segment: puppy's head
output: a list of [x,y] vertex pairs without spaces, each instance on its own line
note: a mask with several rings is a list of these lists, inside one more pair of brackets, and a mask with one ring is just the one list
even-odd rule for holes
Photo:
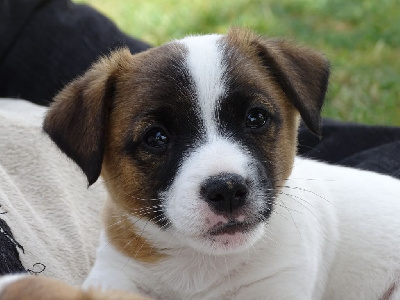
[[[55,99],[45,120],[44,129],[61,149],[80,166],[92,185],[102,172],[111,195],[113,211],[125,216],[118,224],[125,224],[123,229],[136,237],[140,234],[162,247],[162,241],[174,244],[183,244],[208,253],[230,253],[250,247],[262,236],[269,216],[273,211],[274,201],[281,184],[290,174],[295,154],[299,113],[311,131],[318,135],[320,131],[320,112],[325,94],[329,75],[329,64],[319,53],[281,40],[268,40],[237,28],[224,36],[214,35],[189,37],[133,56],[126,50],[120,50],[94,64],[88,72],[68,85]],[[110,228],[111,240],[118,245],[118,236]]]

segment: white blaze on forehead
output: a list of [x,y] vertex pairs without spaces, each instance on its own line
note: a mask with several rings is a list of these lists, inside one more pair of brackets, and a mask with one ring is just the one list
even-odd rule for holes
[[[252,182],[252,189],[248,195],[253,199],[248,206],[250,211],[259,211],[264,204],[263,200],[257,193],[257,188],[259,184],[257,168],[251,167],[253,160],[251,155],[241,143],[233,138],[224,136],[218,130],[218,120],[216,120],[216,113],[219,108],[219,101],[228,94],[227,79],[228,67],[225,61],[224,53],[227,49],[223,41],[223,37],[219,35],[209,35],[205,36],[194,36],[186,38],[177,42],[185,47],[185,64],[193,84],[198,115],[203,124],[205,137],[183,157],[171,186],[162,195],[165,214],[173,229],[180,233],[176,236],[181,236],[184,243],[207,252],[217,247],[224,248],[224,245],[212,246],[214,239],[205,237],[205,233],[213,226],[221,222],[221,217],[214,213],[207,203],[206,199],[201,195],[201,188],[204,182],[210,177],[224,173],[236,174]],[[233,239],[231,245],[239,246],[239,242]]]
[[205,132],[208,137],[216,136],[217,130],[215,120],[215,113],[218,101],[225,92],[225,86],[223,80],[223,76],[225,69],[222,58],[222,50],[219,42],[222,36],[220,35],[206,35],[204,36],[191,36],[179,41],[181,43],[187,48],[187,64],[189,72],[194,81],[197,98],[205,128]]

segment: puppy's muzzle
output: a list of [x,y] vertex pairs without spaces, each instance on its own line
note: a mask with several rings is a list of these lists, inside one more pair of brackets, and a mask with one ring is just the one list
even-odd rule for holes
[[201,185],[200,192],[205,201],[209,204],[210,208],[218,212],[223,212],[232,213],[244,205],[248,194],[248,187],[244,178],[240,175],[228,173],[223,173],[207,178]]

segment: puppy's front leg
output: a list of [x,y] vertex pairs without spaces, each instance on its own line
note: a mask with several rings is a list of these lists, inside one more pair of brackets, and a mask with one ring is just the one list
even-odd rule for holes
[[0,300],[33,300],[37,299],[44,300],[121,300],[143,300],[147,298],[120,291],[103,291],[95,289],[83,290],[66,284],[57,280],[39,276],[19,275],[11,275],[0,278]]
[[83,288],[88,290],[92,288],[98,288],[104,290],[116,289],[121,290],[132,292],[138,292],[136,285],[132,282],[127,274],[123,271],[122,267],[120,268],[106,263],[98,259],[95,264],[90,273],[83,284]]
[[100,238],[100,245],[97,250],[95,263],[83,284],[83,289],[98,288],[105,290],[122,290],[134,293],[139,293],[138,287],[136,286],[134,277],[138,272],[132,265],[134,260],[123,255],[112,246],[106,237],[105,233],[103,232]]

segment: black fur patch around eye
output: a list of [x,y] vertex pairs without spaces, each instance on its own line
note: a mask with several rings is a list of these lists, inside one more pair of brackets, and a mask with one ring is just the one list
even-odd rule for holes
[[[226,87],[225,93],[218,102],[215,113],[221,135],[222,135],[238,143],[252,156],[254,163],[251,167],[256,169],[258,183],[260,188],[266,199],[274,199],[276,181],[275,177],[274,154],[278,137],[277,133],[282,128],[282,119],[277,103],[264,87],[257,85],[257,81],[248,79],[253,75],[244,73],[244,69],[240,67],[239,61],[243,62],[243,58],[239,58],[240,53],[233,50],[225,49],[225,64],[230,72],[224,73],[224,80]],[[246,126],[246,122],[249,112],[255,109],[263,110],[267,118],[265,125],[260,128],[253,129]],[[272,209],[273,203],[268,202],[262,216],[267,219]]]
[[164,128],[169,137],[169,141],[165,151],[158,153],[150,152],[143,139],[143,135],[140,135],[137,140],[132,140],[132,135],[128,136],[126,144],[126,154],[130,156],[138,167],[151,178],[150,184],[153,185],[152,190],[159,192],[165,190],[172,182],[184,155],[201,139],[200,132],[202,124],[191,102],[187,102],[187,106],[170,107],[161,107],[158,110],[150,112],[146,117],[146,122],[151,126],[157,126]]
[[[266,147],[269,144],[273,144],[276,137],[274,134],[281,126],[281,119],[275,104],[267,93],[254,86],[245,83],[236,78],[230,78],[226,78],[227,86],[227,91],[221,100],[219,100],[219,105],[215,113],[218,121],[219,128],[222,135],[233,139],[237,141],[254,155],[257,160],[264,161],[267,150]],[[262,129],[253,130],[246,127],[246,119],[249,111],[256,108],[265,111],[268,116],[268,121]]]
[[[148,198],[158,199],[161,192],[165,191],[172,183],[175,177],[184,156],[203,138],[201,134],[203,126],[196,103],[196,91],[183,56],[172,53],[165,57],[165,52],[158,62],[155,60],[152,64],[145,66],[140,75],[140,93],[136,96],[147,104],[138,116],[132,116],[132,128],[126,137],[124,154],[131,158],[134,166],[144,178]],[[149,151],[145,144],[143,137],[146,131],[152,127],[161,127],[168,136],[168,144],[165,150],[159,152]],[[149,215],[149,219],[165,219],[163,211],[157,211]],[[151,205],[162,204],[158,201],[152,201]],[[158,225],[164,226],[166,222],[159,222]]]
[[[264,192],[269,195],[274,185],[274,171],[273,160],[269,156],[276,142],[276,137],[274,133],[279,129],[281,121],[279,117],[276,113],[272,113],[257,100],[258,96],[254,96],[258,93],[257,89],[253,89],[249,87],[246,92],[235,91],[233,87],[233,92],[228,94],[221,100],[216,112],[220,133],[231,140],[239,143],[252,157],[258,163],[253,165],[257,170],[258,178],[260,185]],[[271,116],[271,120],[269,120],[263,128],[255,130],[251,129],[246,126],[246,116],[253,107],[264,108]]]

